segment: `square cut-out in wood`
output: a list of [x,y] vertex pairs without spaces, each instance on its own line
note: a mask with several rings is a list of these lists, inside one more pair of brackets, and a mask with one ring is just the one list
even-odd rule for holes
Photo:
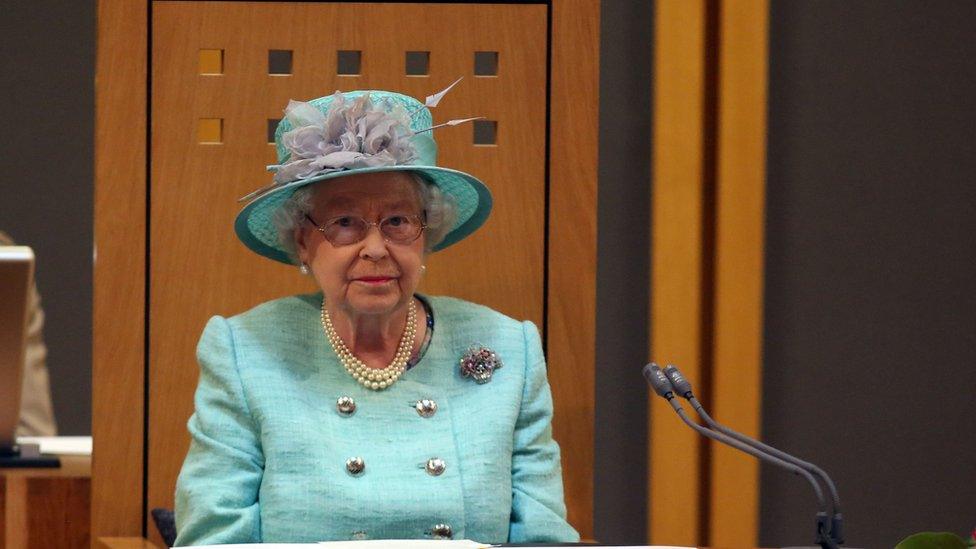
[[222,132],[223,120],[219,118],[202,118],[198,120],[197,134],[198,142],[202,144],[219,144],[223,142],[222,137]]
[[270,144],[274,144],[275,140],[275,135],[277,127],[281,119],[267,119],[266,141]]
[[337,74],[347,76],[355,76],[360,74],[362,55],[361,51],[355,50],[339,50],[337,53]]
[[268,50],[268,74],[277,76],[284,75],[292,75],[292,68],[293,50]]
[[405,74],[408,76],[425,76],[429,75],[429,66],[430,52],[426,51],[407,51],[405,55]]
[[223,74],[223,55],[224,53],[222,49],[200,49],[198,59],[198,72],[202,75],[218,75]]
[[489,120],[475,120],[473,123],[473,141],[474,145],[496,145],[497,133],[497,121]]
[[497,76],[498,72],[498,60],[499,54],[495,51],[476,51],[474,59],[474,72],[475,76]]

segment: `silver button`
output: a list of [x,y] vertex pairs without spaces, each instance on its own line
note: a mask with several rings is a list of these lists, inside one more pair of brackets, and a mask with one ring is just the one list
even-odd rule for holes
[[453,536],[453,532],[452,528],[449,524],[445,524],[441,523],[433,526],[430,532],[435,539],[451,539]]
[[445,471],[446,467],[446,462],[439,458],[434,457],[426,461],[425,468],[427,473],[432,476],[439,476]]
[[365,469],[365,464],[364,460],[360,457],[351,457],[346,462],[346,468],[349,473],[355,476],[357,476],[363,473]]
[[424,418],[428,418],[432,416],[436,413],[438,405],[433,399],[421,399],[416,402],[415,407],[416,410],[419,415]]
[[343,416],[351,416],[356,410],[356,404],[353,398],[348,396],[340,396],[337,400],[336,405],[337,411]]

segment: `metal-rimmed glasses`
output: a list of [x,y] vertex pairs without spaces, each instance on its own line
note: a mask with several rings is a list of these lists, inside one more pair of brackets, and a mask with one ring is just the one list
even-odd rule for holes
[[386,217],[377,222],[368,221],[361,217],[348,215],[329,218],[322,226],[306,213],[305,218],[334,246],[343,246],[352,244],[362,241],[366,236],[371,226],[377,227],[385,241],[396,244],[409,244],[415,241],[427,227],[424,215],[395,214]]

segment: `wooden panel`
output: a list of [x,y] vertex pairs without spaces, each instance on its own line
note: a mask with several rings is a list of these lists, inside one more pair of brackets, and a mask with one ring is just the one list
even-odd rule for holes
[[91,461],[89,457],[63,456],[61,468],[25,469],[0,469],[0,549],[45,548],[53,547],[73,549],[89,546],[90,521]]
[[90,546],[89,504],[91,483],[89,478],[35,478],[28,481],[27,492],[29,547],[81,548]]
[[[270,179],[263,166],[273,160],[273,148],[265,142],[266,120],[279,117],[289,98],[308,99],[339,89],[394,89],[420,98],[437,90],[461,75],[468,76],[434,112],[437,120],[480,114],[498,122],[497,146],[473,147],[470,126],[438,133],[442,163],[482,176],[495,193],[496,207],[487,225],[470,239],[430,258],[425,290],[482,302],[513,316],[543,322],[546,7],[541,5],[428,6],[383,4],[369,6],[371,27],[331,24],[329,34],[318,32],[325,22],[363,19],[363,7],[349,4],[308,4],[155,2],[153,16],[153,75],[151,257],[150,413],[148,507],[171,507],[175,481],[188,444],[185,422],[191,411],[197,372],[193,350],[206,319],[213,314],[232,315],[273,297],[314,290],[293,268],[272,263],[249,252],[232,236],[232,221],[239,208],[235,199]],[[500,51],[499,76],[473,78],[473,53],[478,50]],[[431,77],[404,76],[404,51],[431,51]],[[271,77],[266,73],[268,49],[293,50],[293,75]],[[363,51],[360,76],[335,76],[336,49]],[[222,144],[201,145],[194,139],[200,118],[222,118]],[[199,75],[199,48],[224,49],[223,75]],[[405,19],[427,21],[423,34],[401,24]],[[492,269],[469,269],[490,252]],[[280,33],[281,21],[287,21],[293,32]]]
[[19,549],[26,547],[28,537],[26,491],[27,479],[22,477],[3,478],[3,501],[4,528],[1,539],[3,549]]
[[[144,235],[145,173],[144,141],[146,12],[144,4],[104,0],[98,3],[99,38],[96,91],[96,249],[94,383],[95,482],[92,530],[103,535],[133,535],[141,531],[141,467],[143,323],[116,321],[120,318],[143,319]],[[556,437],[563,443],[570,517],[585,536],[591,529],[591,494],[592,410],[576,396],[592,394],[592,375],[584,370],[592,367],[592,316],[593,290],[584,275],[584,283],[574,285],[569,277],[554,280],[550,291],[562,296],[579,295],[576,301],[551,299],[551,338],[547,349],[552,363],[573,364],[573,368],[554,368],[551,374],[557,406]],[[596,51],[598,2],[561,2],[555,9],[553,84],[556,89],[566,90],[565,80],[577,77],[571,69],[559,71],[561,66],[573,67],[575,57]],[[568,148],[554,139],[551,161],[554,176],[575,157],[592,156],[577,173],[595,172],[595,146]],[[593,264],[587,257],[587,247],[596,248],[592,233],[595,222],[559,229],[559,211],[570,211],[556,202],[551,205],[555,233],[569,229],[581,251],[579,264]],[[587,189],[563,202],[568,207],[589,206],[588,219],[595,220],[593,189]],[[409,89],[410,82],[399,89],[420,96],[433,89],[420,78],[415,90]],[[595,54],[579,67],[590,67],[590,80],[581,78],[580,86],[593,85]],[[576,116],[581,105],[591,105],[592,111],[581,114],[592,129],[596,101],[577,104]],[[289,94],[282,94],[266,117],[277,117]],[[587,32],[587,46],[576,43],[575,32]],[[594,174],[574,178],[582,185],[596,180]],[[553,259],[572,256],[554,247]],[[301,99],[322,92],[317,83]],[[572,318],[573,305],[581,305],[577,318]],[[526,316],[539,321],[541,311]],[[267,176],[262,171],[255,181],[263,182]],[[241,183],[242,190],[252,188],[254,183]],[[442,107],[443,118],[455,115]],[[572,90],[553,94],[556,101],[562,93],[573,94]],[[563,416],[573,415],[571,421],[559,422]],[[559,121],[553,123],[554,133],[561,127]],[[302,62],[296,57],[296,74]],[[449,141],[441,138],[442,151]],[[470,113],[457,108],[457,115]],[[595,97],[591,89],[583,95]]]
[[[759,436],[762,380],[761,372],[763,280],[768,7],[768,0],[742,0],[734,2],[724,2],[720,13],[719,98],[715,272],[715,303],[713,364],[712,411],[717,419],[751,436]],[[709,544],[716,546],[755,546],[758,540],[759,465],[755,459],[729,448],[718,446],[713,450],[710,493],[711,519]]]
[[146,160],[145,156],[146,110],[147,3],[124,0],[99,0],[97,8],[98,27],[97,38],[96,78],[94,230],[95,246],[93,303],[93,398],[92,421],[94,468],[92,531],[97,535],[142,535],[144,345]]
[[[706,1],[702,0],[659,0],[656,5],[653,127],[652,206],[651,359],[678,364],[689,379],[699,380],[702,358],[703,204],[705,48]],[[702,482],[699,465],[700,445],[699,436],[682,424],[668,405],[658,398],[652,398],[650,406],[649,542],[653,544],[694,545],[699,542]]]
[[567,505],[570,521],[585,539],[593,536],[593,479],[594,445],[596,274],[596,205],[597,197],[600,12],[600,2],[595,0],[565,0],[553,4],[550,142],[550,218],[547,355],[555,405],[554,436],[561,443]]

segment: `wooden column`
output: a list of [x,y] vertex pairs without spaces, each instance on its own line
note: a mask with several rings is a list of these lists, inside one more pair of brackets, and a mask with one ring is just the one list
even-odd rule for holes
[[143,471],[145,364],[146,181],[147,75],[147,3],[124,0],[98,0],[95,99],[95,182],[94,229],[95,243],[93,311],[92,418],[93,450],[93,473],[91,525],[94,536],[143,535]]
[[550,373],[554,402],[554,436],[561,445],[566,497],[570,521],[585,539],[593,536],[593,488],[595,389],[596,251],[596,199],[597,195],[600,13],[600,0],[563,0],[552,5],[549,183],[549,237],[547,303],[548,332],[546,353],[550,367],[558,364],[559,374]]
[[[759,437],[761,424],[763,275],[764,232],[768,14],[768,0],[738,0],[722,2],[719,17],[719,51],[715,242],[713,370],[710,408],[716,419],[750,436]],[[717,547],[754,546],[758,543],[759,463],[751,457],[716,443],[712,451],[711,467],[709,544]]]
[[[768,7],[767,0],[658,0],[655,21],[655,35],[651,329],[651,359],[678,364],[696,387],[696,393],[718,421],[754,436],[759,436],[761,401],[761,371]],[[663,401],[654,398],[651,407],[649,537],[652,543],[724,546],[754,546],[758,538],[759,463],[749,457],[702,438],[683,425]]]
[[[656,5],[654,66],[652,196],[652,268],[650,357],[679,364],[690,379],[699,379],[704,356],[702,347],[703,301],[703,243],[705,143],[705,46],[706,4],[705,0],[659,0]],[[650,458],[648,528],[650,544],[694,545],[699,538],[702,487],[700,438],[680,422],[668,405],[658,398],[652,398],[650,404]]]

